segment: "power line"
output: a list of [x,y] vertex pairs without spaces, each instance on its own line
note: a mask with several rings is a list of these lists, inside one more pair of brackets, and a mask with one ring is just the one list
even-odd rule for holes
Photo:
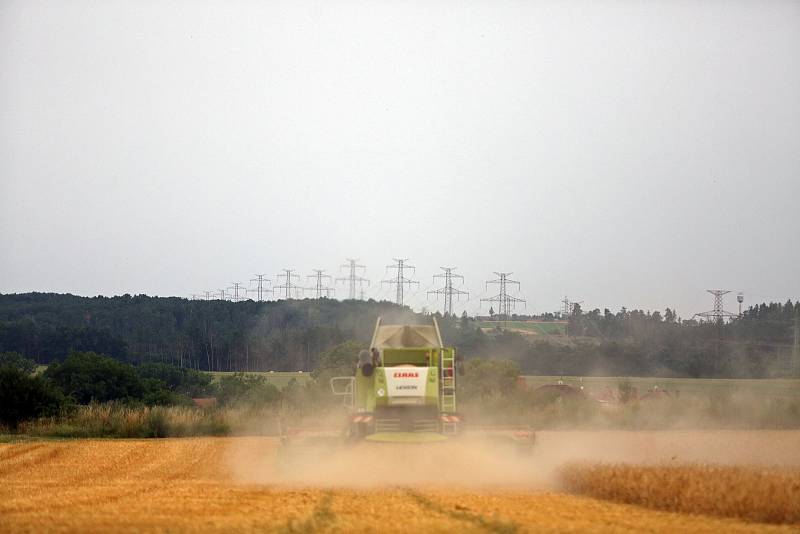
[[444,295],[444,314],[453,316],[453,295],[456,295],[459,300],[462,295],[469,295],[467,291],[462,291],[453,287],[453,279],[460,279],[463,284],[464,277],[461,275],[453,274],[453,271],[457,269],[453,267],[439,267],[445,272],[442,274],[437,274],[433,276],[434,283],[437,278],[444,278],[445,284],[443,288],[427,292],[428,296],[431,294],[435,294],[438,300],[438,295]]
[[486,281],[487,290],[490,284],[498,284],[500,288],[499,293],[492,297],[480,300],[483,302],[494,302],[498,303],[499,314],[505,322],[510,315],[511,310],[514,309],[517,303],[522,303],[526,306],[526,300],[514,297],[508,294],[507,290],[507,286],[516,284],[519,289],[520,282],[507,278],[514,273],[508,272],[494,272],[499,278],[495,280]]
[[362,301],[364,297],[363,284],[366,283],[369,287],[370,281],[357,273],[360,268],[364,273],[367,268],[363,265],[359,265],[357,259],[346,258],[347,264],[342,264],[340,268],[349,268],[349,275],[346,277],[337,278],[335,282],[347,282],[349,287],[349,299],[352,300],[356,298],[356,287],[358,286],[360,294],[360,298]]
[[219,300],[228,300],[228,295],[226,291],[226,289],[219,289],[218,288]]
[[409,287],[413,284],[417,284],[419,287],[419,282],[405,277],[404,273],[406,269],[411,269],[414,274],[415,272],[415,267],[404,262],[408,261],[407,257],[402,259],[393,258],[396,263],[386,267],[387,272],[391,269],[396,270],[396,276],[391,279],[382,280],[382,284],[385,283],[396,286],[396,303],[402,307],[404,304],[404,288],[407,284]]
[[314,274],[306,276],[309,278],[315,278],[315,287],[311,288],[310,289],[315,291],[317,300],[323,297],[329,297],[335,291],[334,289],[324,285],[323,280],[327,278],[327,279],[331,279],[331,276],[324,274],[324,270],[314,269]]
[[294,269],[283,269],[281,274],[276,275],[278,279],[283,278],[284,282],[280,285],[274,286],[274,289],[283,290],[285,300],[297,297],[302,289],[302,287],[296,285],[293,281],[293,279],[299,279],[299,275],[294,274]]
[[253,290],[248,290],[256,293],[258,302],[263,302],[263,294],[273,292],[273,290],[265,288],[265,282],[268,283],[272,280],[265,278],[266,274],[255,274],[255,278],[249,280],[252,282],[257,282],[257,287]]

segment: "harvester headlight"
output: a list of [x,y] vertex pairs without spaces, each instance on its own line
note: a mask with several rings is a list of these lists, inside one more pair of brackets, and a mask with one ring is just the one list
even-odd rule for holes
[[383,388],[379,388],[376,393],[379,397],[383,397],[385,395],[385,391]]

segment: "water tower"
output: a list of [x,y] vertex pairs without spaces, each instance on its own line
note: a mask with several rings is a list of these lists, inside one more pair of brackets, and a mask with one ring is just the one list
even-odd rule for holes
[[742,305],[744,298],[743,292],[739,292],[737,295],[737,301],[739,305],[739,315],[741,318],[742,310]]

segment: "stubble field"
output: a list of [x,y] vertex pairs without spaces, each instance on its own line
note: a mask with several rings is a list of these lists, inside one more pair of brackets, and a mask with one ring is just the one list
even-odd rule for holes
[[800,521],[800,432],[552,432],[541,435],[536,451],[530,458],[517,458],[488,445],[359,446],[343,451],[329,450],[282,468],[277,441],[270,438],[190,438],[155,440],[89,440],[0,444],[0,532],[272,531],[277,532],[514,532],[623,531],[764,532],[797,531]]

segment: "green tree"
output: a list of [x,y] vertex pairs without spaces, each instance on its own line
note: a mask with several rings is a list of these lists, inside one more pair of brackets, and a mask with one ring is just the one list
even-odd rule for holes
[[36,364],[33,360],[26,358],[17,352],[4,352],[0,354],[0,366],[7,365],[15,367],[27,374],[33,374],[36,368]]
[[566,331],[567,335],[572,336],[578,336],[583,335],[584,331],[583,325],[582,310],[579,303],[574,303],[571,315],[569,316]]
[[366,348],[364,345],[355,341],[346,341],[335,346],[321,354],[318,367],[312,374],[313,378],[318,378],[322,375],[331,376],[350,376],[354,375],[358,359],[358,355],[360,351]]
[[212,395],[214,391],[211,375],[194,370],[165,363],[144,363],[135,368],[139,376],[144,380],[148,379],[159,381],[164,389],[177,394],[189,397],[200,397]]
[[472,399],[493,396],[503,396],[516,390],[516,384],[521,371],[515,362],[508,360],[497,360],[471,359],[466,361],[464,374],[459,383],[459,395],[466,399]]
[[31,376],[17,367],[10,365],[0,365],[0,423],[8,426],[12,429],[16,429],[19,423],[28,419],[57,414],[65,402],[63,394],[44,378],[37,376]]
[[45,372],[45,377],[49,379],[67,395],[80,404],[87,404],[93,401],[102,402],[113,400],[142,400],[145,390],[144,385],[132,365],[117,361],[112,358],[90,352],[72,352],[64,362],[51,364]]
[[251,407],[261,407],[277,402],[281,397],[281,393],[276,386],[267,382],[265,378],[260,376],[241,373],[223,376],[220,381],[218,399],[221,405],[245,405]]

